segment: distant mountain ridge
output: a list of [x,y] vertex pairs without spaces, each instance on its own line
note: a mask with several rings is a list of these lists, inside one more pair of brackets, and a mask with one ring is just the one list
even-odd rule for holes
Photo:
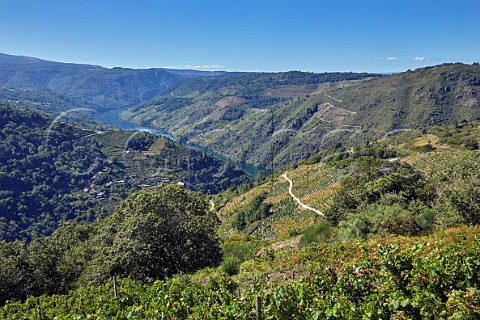
[[0,102],[5,105],[16,106],[22,105],[39,110],[56,113],[73,108],[90,108],[95,110],[131,107],[122,115],[125,119],[149,127],[165,129],[184,142],[201,145],[239,162],[246,162],[260,167],[271,168],[272,159],[277,170],[286,164],[297,162],[323,149],[343,145],[347,147],[363,142],[377,139],[391,131],[417,128],[425,126],[448,124],[480,118],[480,66],[476,63],[472,65],[452,63],[389,75],[361,73],[314,73],[294,71],[277,73],[249,73],[209,72],[190,70],[104,68],[99,66],[52,62],[34,58],[0,54]]
[[124,118],[145,125],[162,128],[186,141],[207,147],[238,161],[242,161],[271,169],[272,158],[276,170],[287,164],[297,162],[321,150],[342,145],[346,147],[381,138],[393,130],[407,130],[426,126],[452,124],[465,120],[474,120],[480,117],[480,65],[445,64],[387,76],[354,74],[316,74],[291,72],[287,73],[247,75],[225,80],[220,78],[180,82],[170,88],[164,95],[125,111]]
[[223,74],[223,72],[213,72],[190,70],[172,70],[160,68],[144,69],[133,69],[116,67],[110,69],[95,65],[64,63],[50,61],[29,57],[8,55],[0,53],[0,87],[36,90],[42,91],[47,90],[55,94],[62,95],[72,98],[82,100],[84,106],[98,109],[131,106],[152,98],[168,87],[181,80],[208,76],[209,77]]

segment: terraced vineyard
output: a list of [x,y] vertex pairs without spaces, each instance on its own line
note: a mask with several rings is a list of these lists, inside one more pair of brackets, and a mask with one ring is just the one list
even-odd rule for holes
[[[252,189],[246,193],[231,200],[218,213],[221,220],[223,220],[222,232],[223,236],[238,234],[228,223],[234,221],[235,213],[243,207],[248,205],[255,197],[267,191],[267,196],[264,202],[272,205],[269,216],[264,219],[255,222],[243,232],[249,235],[264,239],[282,239],[315,223],[319,216],[314,212],[301,208],[292,198],[289,193],[289,183],[281,175],[275,179],[273,186],[268,182]],[[324,211],[331,205],[330,200],[340,187],[340,180],[348,171],[329,166],[323,163],[319,163],[311,165],[304,165],[288,172],[288,176],[293,182],[293,192],[305,204]]]
[[424,173],[425,175],[434,179],[440,179],[448,177],[451,173],[460,173],[468,168],[468,163],[478,161],[477,159],[476,153],[471,151],[455,149],[446,149],[427,153],[420,153],[402,159],[402,162],[410,164],[414,166]]
[[[319,219],[318,215],[311,210],[301,208],[289,193],[289,182],[279,174],[274,180],[273,187],[270,181],[254,188],[242,195],[235,198],[219,211],[220,218],[224,221],[224,235],[236,235],[253,236],[259,239],[266,239],[274,241],[281,241],[302,231]],[[468,138],[479,139],[478,127],[471,127],[442,133],[441,128],[433,128],[430,133],[422,133],[418,130],[406,131],[379,141],[378,145],[396,150],[391,162],[399,161],[411,165],[424,174],[426,179],[433,179],[440,183],[447,180],[452,174],[461,175],[475,168],[474,164],[478,162],[479,151],[467,150],[464,146],[464,140]],[[341,189],[341,179],[350,173],[351,166],[343,169],[324,163],[301,165],[294,169],[288,169],[287,177],[293,182],[292,192],[303,204],[325,213],[332,204],[334,195]],[[237,230],[232,226],[237,213],[250,204],[254,198],[262,193],[266,193],[266,197],[263,202],[271,205],[267,217],[254,221],[242,231]],[[369,146],[374,149],[379,146]],[[455,139],[461,141],[455,143]]]
[[278,180],[274,183],[273,188],[270,189],[268,196],[266,200],[267,203],[276,204],[283,201],[283,200],[291,198],[288,192],[289,183],[286,181],[282,181]]
[[308,210],[302,210],[292,198],[286,198],[273,206],[271,210],[272,214],[266,218],[258,222],[252,235],[263,239],[271,239],[287,237],[295,231],[307,227],[313,223],[318,215]]
[[295,176],[292,177],[293,185],[292,191],[303,203],[324,212],[330,205],[331,198],[340,189],[340,179],[346,174],[345,170],[340,170],[336,168],[329,168],[322,164],[318,164],[313,166],[306,166],[297,171]]
[[[299,230],[301,230],[313,224],[318,217],[318,215],[310,211],[306,210],[300,211],[297,206],[296,210],[297,210],[296,214],[288,216],[283,217],[272,221],[271,228],[275,234],[281,237],[285,237],[290,235]],[[296,204],[290,199],[289,201],[296,206]]]
[[270,188],[270,184],[263,184],[263,185],[256,187],[241,195],[236,197],[230,201],[219,211],[218,215],[221,220],[225,220],[226,219],[231,218],[234,210],[250,203],[253,199],[255,197],[262,193],[267,192]]

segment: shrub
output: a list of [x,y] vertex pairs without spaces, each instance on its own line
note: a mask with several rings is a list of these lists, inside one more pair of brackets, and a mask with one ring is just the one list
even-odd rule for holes
[[221,272],[227,274],[231,276],[238,274],[240,271],[240,261],[238,258],[231,256],[225,258],[219,268]]
[[[440,189],[439,196],[437,200],[437,204],[440,208],[453,214],[452,219],[455,215],[459,215],[456,224],[465,222],[471,224],[480,224],[480,189],[479,174],[474,171],[471,176],[467,175],[453,174],[454,178],[451,179],[449,183]],[[475,167],[473,170],[477,170]],[[450,225],[446,225],[448,228]]]
[[332,241],[334,237],[334,232],[331,226],[328,222],[321,222],[321,223],[313,225],[306,229],[300,240],[300,245],[303,246],[315,243],[327,243]]
[[477,140],[472,138],[469,138],[465,140],[464,146],[469,150],[477,150],[479,147]]
[[435,150],[435,148],[431,145],[433,144],[428,143],[424,145],[419,149],[424,152],[429,152]]
[[224,244],[222,249],[224,257],[235,257],[240,261],[244,261],[250,259],[254,257],[259,244],[251,241],[235,241],[228,243]]
[[338,227],[338,238],[343,241],[346,241],[375,236],[401,235],[414,233],[418,231],[415,221],[411,212],[403,208],[398,204],[394,204],[390,206],[372,204],[368,206],[363,212],[348,215],[346,220],[341,222]]
[[420,214],[415,216],[414,219],[417,226],[423,230],[426,230],[432,227],[432,226],[435,221],[435,217],[436,213],[433,209],[425,208]]

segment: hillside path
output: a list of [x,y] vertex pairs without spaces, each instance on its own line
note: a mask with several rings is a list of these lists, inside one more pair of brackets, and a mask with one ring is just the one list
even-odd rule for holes
[[343,103],[343,101],[333,97],[327,94],[324,95],[338,102]]
[[287,175],[288,171],[281,175],[289,182],[289,193],[291,196],[302,208],[310,210],[318,214],[319,215],[324,216],[324,213],[319,210],[313,208],[307,205],[303,204],[299,198],[294,195],[292,190],[293,186],[293,181],[287,177]]

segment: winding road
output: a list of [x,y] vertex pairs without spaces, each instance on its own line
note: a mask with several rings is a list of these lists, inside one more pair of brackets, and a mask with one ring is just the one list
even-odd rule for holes
[[318,214],[319,215],[324,216],[324,213],[319,210],[313,208],[301,202],[301,200],[293,194],[292,190],[293,186],[293,181],[287,177],[287,175],[288,171],[281,175],[289,182],[289,193],[291,196],[302,208],[310,210]]

